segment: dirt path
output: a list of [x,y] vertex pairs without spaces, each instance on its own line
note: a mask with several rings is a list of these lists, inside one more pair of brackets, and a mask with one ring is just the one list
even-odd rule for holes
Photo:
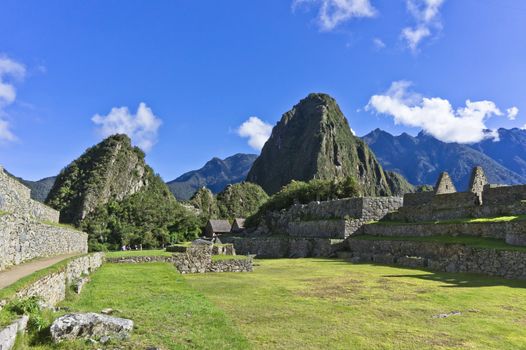
[[20,279],[31,274],[35,272],[43,269],[55,264],[65,259],[78,255],[80,255],[76,253],[72,254],[54,256],[49,258],[44,258],[36,260],[26,263],[10,267],[8,270],[2,271],[0,273],[0,289],[4,288],[14,283]]

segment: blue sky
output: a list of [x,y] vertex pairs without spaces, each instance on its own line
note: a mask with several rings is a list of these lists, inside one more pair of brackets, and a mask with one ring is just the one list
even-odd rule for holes
[[[186,171],[198,168],[214,156],[225,157],[238,152],[254,152],[282,114],[310,92],[326,92],[336,98],[355,132],[360,136],[378,127],[397,134],[405,131],[414,134],[422,129],[445,141],[473,142],[493,135],[482,133],[483,128],[522,127],[526,125],[526,2],[514,0],[334,0],[116,1],[3,0],[0,4],[0,163],[16,175],[31,179],[53,175],[105,135],[115,130],[127,130],[136,143],[148,149],[147,161],[168,181]],[[239,128],[245,121],[244,134],[251,137],[241,137]]]

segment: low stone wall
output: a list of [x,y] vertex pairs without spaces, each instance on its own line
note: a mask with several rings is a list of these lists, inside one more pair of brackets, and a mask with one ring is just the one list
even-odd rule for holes
[[[178,271],[183,274],[192,273],[223,272],[252,272],[253,261],[249,256],[245,259],[229,259],[213,261],[212,257],[213,251],[213,246],[210,244],[195,244],[185,248],[184,252],[173,253],[173,262]],[[235,251],[232,250],[232,255],[235,255]],[[222,246],[227,247],[228,245]]]
[[171,256],[138,256],[134,257],[128,257],[110,258],[106,258],[106,262],[111,263],[143,263],[164,262],[173,263],[174,261],[173,257]]
[[87,234],[80,231],[59,226],[44,224],[33,219],[16,214],[0,215],[0,271],[10,266],[19,264],[31,259],[71,253],[86,253],[88,248],[87,245]]
[[443,272],[461,272],[478,273],[516,279],[526,279],[526,252],[468,247],[460,244],[448,244],[429,242],[378,240],[365,240],[357,238],[350,238],[348,242],[353,261],[392,264],[397,264],[409,267],[420,267]]
[[57,223],[59,220],[59,212],[39,202],[35,201],[30,198],[30,189],[15,179],[7,175],[0,165],[0,210],[15,213],[26,215],[43,221],[49,221]]
[[253,272],[253,262],[251,258],[245,259],[233,259],[225,260],[213,261],[210,267],[208,272]]
[[343,239],[302,238],[280,237],[268,236],[270,237],[231,237],[227,240],[234,245],[236,252],[245,255],[254,255],[260,258],[292,258],[315,257],[329,257],[334,256],[336,252],[344,248],[345,244]]
[[22,299],[34,296],[39,297],[45,306],[53,306],[65,299],[66,291],[67,286],[71,284],[82,276],[92,273],[100,267],[104,260],[104,253],[95,253],[90,255],[77,258],[70,261],[67,265],[64,270],[50,274],[41,278],[28,286],[17,292],[15,298]]
[[[431,236],[474,236],[501,239],[504,240],[509,235],[515,235],[521,237],[526,237],[526,221],[512,221],[508,222],[482,223],[463,223],[441,224],[421,224],[415,223],[386,225],[382,224],[372,224],[364,225],[361,231],[364,234],[368,235],[392,237],[395,236],[414,236],[418,237]],[[520,246],[525,244],[516,244]]]
[[357,198],[351,198],[318,202],[312,202],[308,204],[300,205],[302,204],[294,205],[283,214],[291,221],[297,220],[312,219],[324,220],[338,218],[342,219],[347,218],[353,218],[358,219],[363,218],[369,220],[373,218],[377,219],[384,216],[388,212],[394,211],[402,206],[403,200],[401,197],[361,197]]
[[212,245],[203,244],[201,245],[194,245],[187,247],[185,252],[179,253],[174,253],[174,264],[180,273],[186,274],[187,273],[206,273],[209,269],[211,265],[212,253]]

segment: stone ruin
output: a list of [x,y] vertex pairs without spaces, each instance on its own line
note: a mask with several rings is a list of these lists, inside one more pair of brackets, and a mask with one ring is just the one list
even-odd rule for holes
[[0,271],[10,266],[19,264],[32,259],[57,255],[73,253],[86,253],[88,248],[86,233],[62,226],[57,225],[59,221],[59,212],[45,205],[30,198],[30,189],[4,172],[0,165]]
[[348,238],[346,248],[337,255],[358,262],[373,262],[385,264],[396,264],[409,267],[424,268],[438,271],[479,273],[517,279],[526,279],[526,251],[501,246],[498,250],[491,244],[474,247],[467,244],[464,238],[459,238],[458,243],[445,243],[438,239],[420,240],[416,237],[438,237],[442,236],[487,238],[514,246],[526,246],[526,220],[519,218],[512,220],[488,220],[474,221],[465,219],[526,215],[526,185],[502,186],[489,184],[482,167],[475,167],[472,172],[470,183],[465,192],[456,192],[447,173],[441,175],[434,191],[408,194],[404,195],[404,204],[395,212],[388,214],[381,222],[365,224],[356,234]]
[[399,221],[416,222],[442,220],[449,220],[461,218],[469,218],[492,217],[506,215],[519,215],[526,214],[526,185],[505,186],[489,184],[482,167],[478,166],[473,169],[469,185],[465,192],[457,192],[447,172],[442,173],[433,192],[408,193],[404,195],[403,205],[396,214],[392,215],[391,219]]
[[453,193],[457,192],[452,180],[447,172],[442,172],[439,177],[434,189],[434,193],[437,195],[442,194]]

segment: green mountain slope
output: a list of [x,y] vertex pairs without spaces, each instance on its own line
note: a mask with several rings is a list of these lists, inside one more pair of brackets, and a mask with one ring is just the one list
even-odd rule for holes
[[132,147],[130,139],[125,135],[113,135],[87,150],[84,154],[61,171],[46,201],[51,206],[60,211],[60,221],[74,224],[86,231],[89,235],[91,249],[118,248],[123,244],[141,244],[146,247],[156,247],[183,239],[193,238],[198,235],[199,223],[196,216],[178,203],[162,180],[144,161],[144,154],[138,147]]
[[402,182],[397,179],[391,179],[392,175],[384,172],[371,150],[364,142],[353,134],[346,119],[334,99],[327,94],[311,94],[294,106],[292,110],[284,114],[281,120],[274,128],[271,136],[262,150],[261,154],[255,162],[247,177],[247,181],[253,182],[262,186],[264,190],[271,194],[275,193],[293,180],[308,181],[312,179],[332,179],[350,177],[354,177],[357,181],[365,195],[388,195],[409,190],[400,188]]

